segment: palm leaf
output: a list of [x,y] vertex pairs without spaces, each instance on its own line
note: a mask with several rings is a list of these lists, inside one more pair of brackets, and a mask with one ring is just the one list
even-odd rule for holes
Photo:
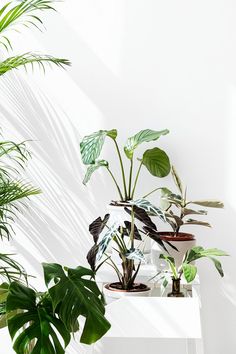
[[1,34],[9,29],[17,30],[18,26],[30,27],[31,26],[37,27],[39,30],[42,24],[42,20],[37,16],[37,12],[47,10],[53,10],[52,3],[56,1],[50,0],[25,0],[19,1],[13,0],[8,2],[8,3],[1,7],[0,12],[0,43],[7,49],[12,48],[10,40],[5,36]]
[[[1,277],[10,282],[14,281],[18,281],[22,278],[23,280],[27,282],[27,275],[25,269],[16,261],[12,258],[13,254],[6,254],[0,253],[0,277]],[[1,293],[0,291],[0,303],[1,301]]]
[[20,211],[20,207],[23,203],[23,199],[27,198],[33,195],[39,194],[41,191],[37,188],[33,187],[32,185],[21,180],[17,181],[13,181],[8,178],[1,176],[0,181],[0,238],[7,237],[9,240],[12,229],[11,222],[14,221],[14,217],[16,217],[16,212]]
[[24,53],[24,54],[7,58],[7,59],[2,62],[0,62],[0,76],[3,75],[9,71],[16,69],[22,66],[26,69],[26,66],[31,65],[32,69],[34,68],[35,64],[36,64],[45,71],[45,64],[49,64],[50,65],[52,64],[62,68],[67,65],[67,66],[71,64],[70,63],[67,59],[56,58],[52,56],[46,55],[41,55],[33,53]]

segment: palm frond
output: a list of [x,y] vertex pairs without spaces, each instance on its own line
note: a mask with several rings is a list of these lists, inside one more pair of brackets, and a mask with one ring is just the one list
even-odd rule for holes
[[0,76],[11,70],[16,69],[22,66],[26,68],[26,66],[31,64],[32,69],[33,69],[35,64],[36,64],[45,71],[45,64],[49,64],[50,65],[52,64],[62,68],[65,66],[69,66],[70,64],[69,60],[66,59],[56,58],[52,56],[46,55],[40,55],[33,53],[26,53],[21,55],[20,55],[7,58],[7,59],[2,62],[0,62]]
[[37,15],[37,11],[54,10],[52,4],[56,0],[20,0],[22,1],[15,0],[11,0],[0,9],[0,32],[1,36],[0,43],[8,50],[11,46],[11,41],[5,36],[1,34],[9,28],[17,30],[15,26],[21,25],[27,27],[34,26],[40,29],[40,27],[43,23],[41,19]]
[[30,152],[26,147],[26,141],[20,142],[21,143],[16,143],[12,141],[0,141],[0,175],[4,175],[8,176],[8,172],[11,170],[18,173],[17,169],[13,166],[15,163],[23,168],[24,168],[26,163],[31,156]]
[[18,281],[22,278],[23,280],[27,282],[27,275],[25,269],[16,261],[12,258],[13,254],[10,254],[0,253],[0,278],[4,278],[10,282],[14,281]]
[[17,214],[21,209],[24,204],[24,199],[28,198],[33,195],[37,195],[37,194],[41,193],[40,189],[34,187],[30,184],[21,180],[17,181],[13,181],[5,176],[1,176],[0,181],[0,238],[6,237],[8,240],[13,230],[11,224],[17,216]]

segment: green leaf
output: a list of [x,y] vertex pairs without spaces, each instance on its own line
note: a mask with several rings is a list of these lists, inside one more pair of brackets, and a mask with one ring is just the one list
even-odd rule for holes
[[131,201],[130,200],[130,204],[138,207],[145,210],[149,215],[154,216],[158,216],[161,220],[165,222],[166,220],[165,213],[159,208],[150,203],[148,200],[144,199],[137,199],[139,200]]
[[159,258],[162,259],[163,259],[168,263],[171,270],[174,278],[177,279],[178,279],[178,272],[175,265],[175,261],[173,257],[163,254],[160,254]]
[[103,145],[104,145],[105,137],[108,136],[113,139],[116,139],[117,133],[118,132],[114,129],[109,131],[105,130],[99,130],[99,131],[92,134],[84,137],[80,144],[80,150],[83,163],[86,165],[94,164],[101,152]]
[[108,162],[104,160],[101,160],[97,161],[93,164],[89,165],[89,167],[87,169],[85,176],[83,180],[83,183],[85,186],[90,179],[92,175],[95,171],[101,167],[108,167]]
[[195,279],[197,272],[197,267],[191,264],[183,263],[182,267],[184,276],[186,280],[189,284],[191,282]]
[[147,150],[143,155],[142,161],[144,166],[146,167],[151,174],[157,177],[164,177],[168,175],[170,171],[170,163],[169,158],[166,153],[162,150],[158,148],[152,148],[154,149]]
[[184,208],[183,213],[184,211],[184,216],[191,215],[207,215],[207,211],[205,210],[195,210],[187,208]]
[[206,207],[220,208],[224,208],[224,206],[223,202],[216,200],[200,200],[196,201],[190,201],[186,204],[194,204]]
[[138,249],[132,249],[128,251],[125,255],[126,258],[128,259],[141,261],[146,262],[144,255],[142,251]]
[[172,194],[172,192],[167,188],[163,187],[162,189],[161,187],[161,193],[160,206],[162,210],[165,210],[169,208],[170,206],[170,202],[168,200],[168,196]]
[[133,157],[134,151],[141,143],[146,142],[154,141],[158,139],[163,135],[165,135],[169,133],[169,130],[166,129],[161,131],[156,131],[148,129],[144,129],[146,130],[142,130],[133,136],[129,138],[128,139],[125,145],[124,149],[126,156],[130,159],[134,158]]
[[[17,314],[8,320],[8,327],[11,337],[14,342],[13,347],[17,354],[25,354],[28,350],[34,339],[35,343],[32,353],[65,354],[65,347],[70,343],[70,333],[65,327],[62,321],[53,314],[52,305],[49,297],[42,297],[40,302],[37,304],[35,291],[17,282],[14,282],[10,285],[6,308],[7,312],[22,310],[25,311]],[[63,342],[65,346],[61,346]]]
[[4,303],[6,301],[9,291],[9,284],[7,283],[2,283],[0,286],[0,303]]
[[103,235],[101,240],[98,244],[98,248],[96,257],[96,261],[97,263],[101,259],[107,248],[109,244],[116,234],[117,234],[119,226],[117,223],[114,223],[111,227],[110,226],[104,235]]
[[207,257],[211,260],[212,260],[215,266],[221,277],[224,277],[224,274],[221,263],[220,262],[220,261],[215,258],[210,256],[211,257]]
[[183,186],[181,181],[174,166],[172,166],[171,170],[173,179],[181,194],[183,197],[184,189],[183,191]]
[[72,64],[66,59],[60,58],[56,58],[52,56],[48,55],[41,55],[28,52],[30,53],[26,53],[8,58],[0,63],[0,76],[3,75],[12,70],[23,66],[26,70],[26,67],[30,65],[33,68],[36,64],[40,68],[42,68],[44,72],[45,70],[45,64],[53,64],[58,67],[62,68],[65,66],[69,66]]
[[211,226],[208,222],[198,221],[193,219],[189,219],[185,221],[184,224],[185,225],[196,225],[208,227],[212,227]]
[[77,320],[80,315],[84,316],[86,320],[84,326],[80,340],[82,343],[89,344],[96,342],[99,339],[107,332],[110,327],[109,323],[104,316],[105,310],[102,299],[102,295],[97,285],[93,279],[94,276],[94,272],[84,267],[78,267],[74,269],[68,268],[67,275],[60,264],[49,264],[43,263],[45,281],[48,287],[51,282],[54,284],[48,290],[53,304],[53,308],[57,313],[60,319],[65,325],[68,331],[73,332],[78,328]]
[[204,249],[204,248],[200,246],[197,246],[192,248],[186,253],[185,262],[188,263],[189,263],[196,260],[200,258],[207,257],[223,256],[227,256],[229,255],[225,252],[216,248],[208,249]]

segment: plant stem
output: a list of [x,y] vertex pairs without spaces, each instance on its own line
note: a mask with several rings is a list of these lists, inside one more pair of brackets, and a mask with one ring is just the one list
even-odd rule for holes
[[131,195],[131,199],[133,199],[135,190],[136,188],[137,183],[141,169],[143,162],[141,161],[139,168],[137,172],[133,188]]
[[124,199],[122,195],[121,191],[117,182],[113,174],[109,168],[107,166],[107,169],[113,180],[117,188],[119,195],[121,199],[122,202]]
[[135,248],[134,247],[134,213],[133,208],[132,206],[131,213],[131,226],[130,235],[131,245],[131,249]]
[[125,175],[124,167],[120,151],[116,140],[114,138],[113,140],[115,144],[119,159],[121,168],[122,176],[123,183],[124,189],[125,200],[127,200],[128,196],[127,195],[127,189]]
[[132,181],[133,165],[133,157],[130,161],[131,165],[130,163],[130,167],[129,182],[129,186],[128,195],[128,199],[131,199],[131,189]]
[[143,195],[143,199],[144,199],[153,193],[157,191],[162,189],[162,187],[159,187],[155,189],[150,192],[144,196]]

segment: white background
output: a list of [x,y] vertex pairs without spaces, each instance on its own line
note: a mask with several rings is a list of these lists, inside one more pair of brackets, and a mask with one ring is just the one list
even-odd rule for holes
[[[160,139],[158,146],[165,149],[187,185],[190,199],[219,198],[225,201],[225,210],[210,210],[207,220],[213,224],[213,229],[195,228],[187,229],[196,234],[199,245],[222,248],[232,256],[222,260],[226,277],[222,280],[207,261],[199,261],[203,304],[203,329],[206,354],[236,354],[236,286],[235,267],[236,169],[235,165],[236,91],[236,3],[232,0],[167,1],[153,0],[68,0],[56,6],[60,13],[51,13],[44,16],[47,32],[27,31],[22,29],[22,35],[14,34],[14,45],[16,53],[34,50],[69,58],[73,65],[66,71],[48,69],[45,76],[37,71],[25,74],[23,70],[0,79],[0,99],[1,125],[5,137],[13,139],[34,139],[29,145],[33,155],[27,174],[43,191],[42,195],[31,200],[31,206],[17,222],[16,233],[12,247],[23,256],[23,261],[28,270],[40,278],[42,274],[40,265],[41,261],[56,262],[72,266],[85,263],[85,255],[91,244],[91,238],[88,233],[88,224],[97,216],[104,213],[106,203],[116,198],[116,192],[105,171],[96,174],[87,188],[82,185],[84,169],[81,164],[79,150],[79,140],[84,135],[100,129],[118,128],[120,144],[124,143],[127,137],[142,129],[149,128],[157,130],[170,128],[170,134]],[[138,195],[146,194],[152,186],[171,185],[169,178],[163,181],[151,177],[143,170],[138,189]],[[103,157],[108,158],[113,169],[117,171],[117,160],[113,156],[114,148],[109,141],[104,150]],[[78,353],[78,347],[74,346],[67,354]],[[144,147],[136,155],[140,157]]]

